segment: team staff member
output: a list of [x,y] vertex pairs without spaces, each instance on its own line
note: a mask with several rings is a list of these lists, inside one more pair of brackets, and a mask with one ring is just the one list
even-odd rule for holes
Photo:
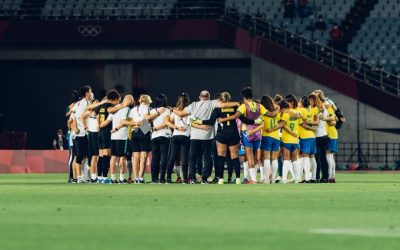
[[91,99],[93,99],[93,94],[92,90],[90,86],[82,86],[79,92],[82,99],[76,103],[75,108],[75,112],[74,123],[76,124],[74,133],[75,137],[74,143],[76,152],[76,157],[74,166],[77,178],[77,183],[82,183],[87,182],[82,174],[82,160],[88,156],[88,144],[86,134],[86,126],[84,123],[84,119],[82,119],[82,116],[86,111]]
[[[264,179],[264,183],[268,184],[271,183],[275,183],[276,178],[276,174],[278,170],[278,158],[280,146],[280,130],[283,126],[283,123],[279,123],[280,119],[280,113],[273,117],[262,116],[263,123],[255,129],[247,132],[251,135],[257,131],[263,130],[262,131],[261,150],[263,151],[264,161],[264,171],[261,172],[261,179]],[[259,102],[268,110],[273,112],[278,109],[274,103],[271,97],[267,96],[263,96]],[[271,181],[270,183],[269,174],[271,168]]]
[[156,97],[155,102],[155,108],[150,111],[150,116],[149,120],[153,122],[153,131],[151,135],[152,145],[152,156],[151,165],[152,183],[167,183],[165,178],[167,166],[169,145],[170,143],[171,131],[165,122],[165,118],[170,115],[170,110],[166,108],[167,106],[167,97],[163,94],[161,94]]
[[109,114],[114,113],[123,108],[127,106],[127,103],[119,104],[121,99],[119,92],[115,90],[110,90],[105,97],[107,101],[96,108],[95,111],[97,115],[97,121],[99,128],[98,138],[99,154],[99,158],[97,166],[98,170],[98,178],[103,184],[110,180],[107,179],[110,165],[111,151],[111,133],[112,125],[110,122],[107,126],[101,127],[100,125],[107,120]]
[[134,183],[139,184],[144,184],[144,173],[146,165],[149,152],[151,152],[151,127],[149,121],[153,115],[150,115],[150,105],[152,102],[151,97],[147,95],[141,95],[139,99],[139,105],[132,108],[129,114],[128,119],[122,121],[122,125],[127,126],[132,126],[132,164],[134,176]]
[[319,123],[318,115],[319,111],[318,108],[310,106],[310,98],[306,96],[303,96],[299,104],[299,111],[301,115],[300,126],[300,156],[299,161],[300,171],[300,175],[302,175],[304,169],[304,182],[310,182],[312,177],[311,170],[311,163],[310,158],[314,158],[317,151],[316,144],[315,133],[316,127]]
[[[166,183],[172,183],[171,175],[172,175],[174,165],[179,155],[180,155],[181,166],[182,170],[183,179],[182,183],[186,184],[188,181],[188,157],[190,146],[190,120],[189,116],[180,117],[172,113],[165,117],[165,122],[173,131],[170,147],[170,155],[168,160],[167,169],[167,174]],[[183,111],[190,104],[190,100],[188,94],[182,93],[179,97],[176,106],[176,110]]]

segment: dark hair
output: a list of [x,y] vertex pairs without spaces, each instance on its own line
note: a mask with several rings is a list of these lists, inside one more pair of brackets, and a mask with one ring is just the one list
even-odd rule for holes
[[275,103],[279,104],[283,99],[282,95],[278,94],[276,94],[274,100]]
[[293,94],[290,94],[286,96],[285,99],[288,103],[292,103],[293,104],[293,108],[297,108],[298,104],[298,100],[297,99]]
[[289,108],[289,104],[284,100],[283,100],[279,103],[280,109],[288,109]]
[[180,111],[181,110],[182,110],[190,104],[190,100],[189,95],[185,93],[181,93],[178,97],[178,100],[176,105]]
[[261,104],[269,111],[275,111],[275,109],[274,102],[270,96],[262,96],[261,100],[260,101]]
[[114,89],[112,90],[111,90],[107,93],[106,98],[107,96],[107,99],[112,101],[114,100],[118,100],[120,97],[120,95],[118,91]]
[[243,88],[241,91],[241,96],[244,98],[248,99],[252,99],[253,97],[253,92],[251,87],[245,87],[247,88]]
[[72,90],[71,97],[71,102],[73,103],[77,103],[75,102],[79,101],[79,95],[77,90]]
[[309,97],[305,96],[303,96],[302,98],[301,96],[301,101],[302,105],[304,108],[308,108],[310,105],[310,101]]
[[81,98],[83,98],[87,95],[85,94],[88,93],[91,89],[92,88],[88,85],[84,85],[86,86],[81,87],[79,91]]
[[156,97],[155,102],[155,108],[164,107],[168,106],[167,105],[167,99],[166,95],[162,94],[160,94]]

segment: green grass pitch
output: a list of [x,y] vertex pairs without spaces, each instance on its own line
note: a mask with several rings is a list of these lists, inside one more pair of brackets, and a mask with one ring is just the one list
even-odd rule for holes
[[90,184],[65,184],[66,176],[57,174],[35,175],[0,175],[0,249],[8,250],[19,249],[51,250],[110,249],[238,249],[242,250],[255,249],[355,249],[370,250],[400,249],[400,174],[352,174],[346,173],[337,175],[338,184],[212,185],[124,185]]

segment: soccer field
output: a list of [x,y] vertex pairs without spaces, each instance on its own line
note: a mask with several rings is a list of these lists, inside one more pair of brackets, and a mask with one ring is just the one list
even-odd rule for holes
[[118,185],[96,184],[66,184],[66,176],[50,174],[42,175],[0,175],[0,248],[5,250],[20,249],[211,249],[381,249],[400,249],[400,174],[359,174],[338,174],[338,184],[240,185]]

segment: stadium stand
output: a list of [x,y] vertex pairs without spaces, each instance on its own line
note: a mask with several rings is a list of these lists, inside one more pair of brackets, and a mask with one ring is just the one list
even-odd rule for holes
[[160,17],[169,15],[176,1],[174,0],[130,0],[132,1],[124,0],[117,0],[113,1],[105,0],[47,0],[42,11],[42,16],[46,18],[60,18],[64,17],[70,19],[75,19],[104,18],[108,19],[113,18],[128,18],[132,17],[137,18],[143,16],[147,16]]
[[0,0],[0,16],[11,16],[16,15],[18,10],[20,9],[23,2],[23,0]]
[[398,54],[400,30],[400,21],[399,17],[400,13],[400,0],[380,0],[375,6],[370,15],[355,36],[349,46],[348,50],[356,57],[366,60],[371,64],[376,66],[385,68],[387,70],[397,74],[399,73],[399,62],[400,58]]
[[[307,1],[306,7],[307,9],[302,15],[300,12],[300,8],[298,3],[296,3],[295,8],[294,18],[284,18],[284,6],[281,1],[271,0],[227,0],[225,5],[229,8],[238,9],[238,11],[251,15],[256,15],[268,19],[275,25],[286,28],[290,31],[295,33],[302,34],[308,39],[320,42],[322,44],[327,44],[329,37],[328,32],[331,26],[335,23],[340,24],[344,19],[346,15],[354,4],[355,0],[315,0]],[[326,23],[327,27],[326,31],[319,31],[314,29],[314,23],[318,20],[318,16],[322,16]]]

